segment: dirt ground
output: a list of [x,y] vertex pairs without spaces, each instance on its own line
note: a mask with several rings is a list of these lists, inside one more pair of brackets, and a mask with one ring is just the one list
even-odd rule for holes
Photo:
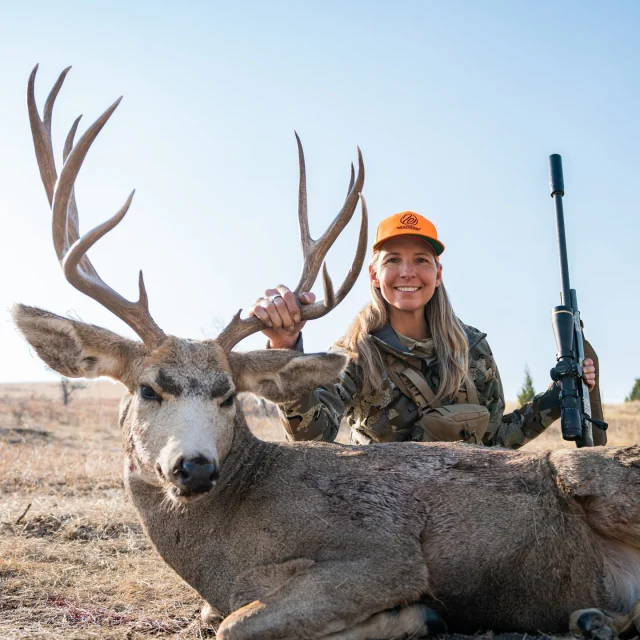
[[[214,638],[214,630],[203,626],[197,621],[202,600],[159,559],[145,538],[131,505],[126,500],[121,478],[122,455],[117,419],[120,387],[102,381],[86,390],[75,390],[67,407],[62,406],[59,385],[0,385],[0,639],[9,640],[27,638],[41,640],[183,638]],[[606,407],[610,444],[625,445],[640,441],[640,402]],[[259,402],[247,397],[246,404],[250,426],[259,437],[271,440],[282,439],[277,419]],[[555,426],[528,447],[542,449],[565,447]],[[510,634],[504,640],[521,636]]]

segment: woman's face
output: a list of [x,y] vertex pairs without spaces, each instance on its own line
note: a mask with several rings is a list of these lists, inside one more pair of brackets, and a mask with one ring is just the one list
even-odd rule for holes
[[431,245],[419,237],[406,235],[390,239],[380,247],[377,265],[369,267],[370,278],[374,286],[380,290],[383,297],[390,306],[402,311],[415,311],[423,308],[432,297],[442,278],[442,268]]

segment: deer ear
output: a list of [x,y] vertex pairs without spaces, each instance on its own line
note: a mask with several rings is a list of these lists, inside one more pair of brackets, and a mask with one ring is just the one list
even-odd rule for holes
[[12,311],[13,320],[24,337],[48,366],[62,375],[73,378],[81,377],[90,378],[107,376],[127,384],[134,371],[138,369],[135,365],[136,360],[142,361],[147,352],[144,344],[129,340],[102,328],[64,317],[36,308],[17,304]]
[[293,401],[317,387],[324,386],[337,382],[340,374],[347,364],[347,356],[337,353],[302,354],[289,350],[262,350],[244,353],[230,352],[228,356],[237,392],[248,391],[276,403]]

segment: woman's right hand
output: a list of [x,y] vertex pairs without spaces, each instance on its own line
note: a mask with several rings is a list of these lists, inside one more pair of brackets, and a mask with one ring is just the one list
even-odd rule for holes
[[[305,323],[301,318],[299,305],[294,294],[285,285],[279,285],[275,288],[266,290],[264,296],[258,299],[249,310],[249,315],[257,317],[266,325],[262,332],[269,340],[270,348],[292,349],[297,341],[301,330]],[[304,305],[315,302],[315,295],[310,292],[302,292],[299,297],[300,303]]]

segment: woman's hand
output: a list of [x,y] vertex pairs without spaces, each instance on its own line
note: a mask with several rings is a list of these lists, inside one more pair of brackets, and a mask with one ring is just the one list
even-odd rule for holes
[[[295,296],[285,285],[279,285],[275,288],[266,290],[264,296],[258,299],[249,311],[249,315],[258,317],[267,327],[261,331],[268,338],[271,348],[279,348],[290,349],[294,347],[298,339],[301,330],[306,322],[301,320],[300,309]],[[315,295],[310,292],[303,292],[299,297],[301,305],[315,303]]]
[[593,360],[589,358],[585,358],[583,362],[583,375],[582,377],[585,384],[587,385],[590,392],[593,390],[596,384],[596,371]]

